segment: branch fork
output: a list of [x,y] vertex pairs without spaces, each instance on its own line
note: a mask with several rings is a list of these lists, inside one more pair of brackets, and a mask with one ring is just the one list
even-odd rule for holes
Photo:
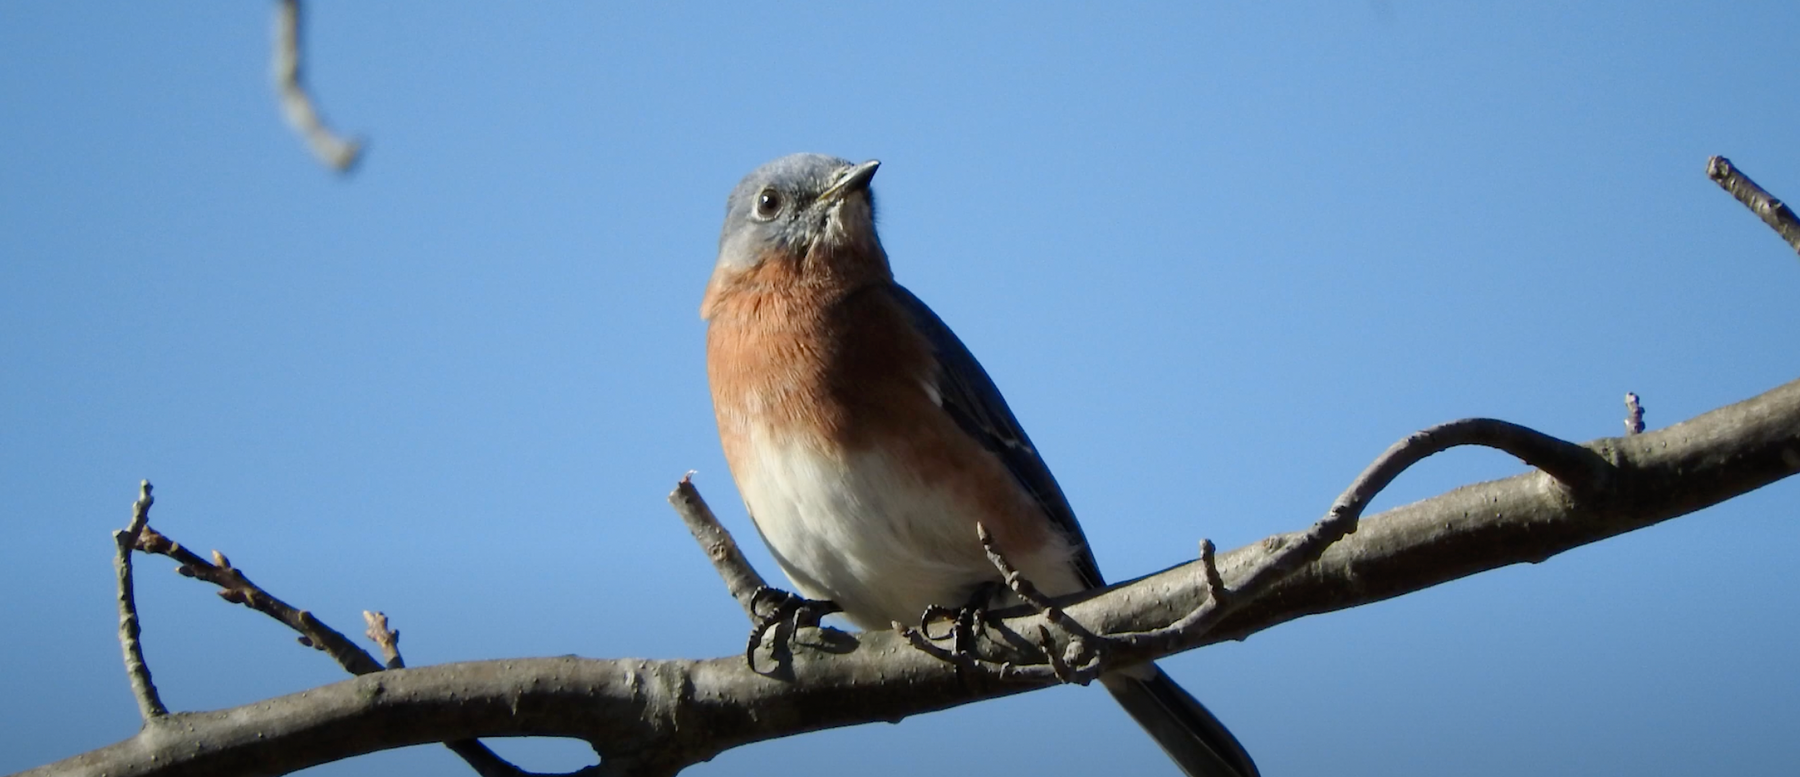
[[959,629],[951,647],[945,648],[929,633],[934,613],[928,612],[918,628],[894,625],[912,646],[939,659],[984,672],[997,679],[1086,684],[1112,668],[1137,663],[1144,658],[1202,644],[1206,635],[1233,612],[1257,599],[1299,569],[1317,561],[1331,545],[1356,530],[1362,512],[1374,497],[1404,470],[1431,455],[1465,444],[1500,449],[1546,472],[1573,493],[1595,493],[1609,482],[1612,466],[1593,451],[1516,424],[1490,419],[1466,419],[1431,427],[1407,436],[1378,457],[1333,503],[1324,517],[1302,533],[1269,537],[1261,543],[1261,555],[1228,586],[1217,566],[1215,545],[1203,538],[1196,566],[1201,600],[1181,617],[1159,628],[1099,635],[1068,616],[1055,601],[1045,596],[1006,559],[985,527],[977,524],[977,534],[990,561],[1013,593],[1044,619],[1036,627],[1035,651],[1042,656],[999,661],[977,655],[972,639],[965,644]]
[[169,714],[155,686],[141,648],[141,628],[135,600],[135,591],[131,552],[147,529],[149,510],[154,502],[152,494],[153,486],[147,479],[140,482],[140,495],[133,505],[132,517],[126,529],[114,532],[113,537],[116,546],[115,567],[117,578],[117,595],[120,614],[120,640],[129,682],[145,723],[149,724]]
[[[132,687],[147,723],[170,715],[157,695],[141,653],[135,607],[131,593],[130,551],[166,556],[178,562],[177,573],[216,585],[220,598],[266,614],[297,631],[299,644],[324,651],[351,675],[363,675],[406,666],[398,648],[399,631],[390,628],[384,613],[364,611],[368,637],[383,651],[385,663],[378,663],[371,655],[305,610],[293,607],[256,584],[217,550],[212,551],[210,562],[147,525],[152,486],[144,480],[129,528],[114,534],[119,550],[121,625],[121,637]],[[477,740],[445,742],[446,747],[462,758],[481,777],[533,777],[529,773],[506,761]]]

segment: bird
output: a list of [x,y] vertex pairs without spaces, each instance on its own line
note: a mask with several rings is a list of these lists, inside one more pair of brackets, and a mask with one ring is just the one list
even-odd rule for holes
[[[854,626],[872,631],[919,620],[927,608],[961,605],[1001,579],[977,535],[980,523],[1000,550],[1040,591],[1056,597],[1104,585],[1096,561],[1063,491],[985,370],[949,327],[924,302],[896,281],[876,228],[873,179],[880,161],[853,162],[823,154],[794,154],[767,163],[745,176],[728,197],[717,259],[700,305],[706,331],[706,366],[722,448],[749,515],[775,560],[801,596],[834,604]],[[1106,673],[1099,681],[1186,774],[1198,777],[1257,777],[1257,768],[1246,750],[1215,716],[1151,662]]]

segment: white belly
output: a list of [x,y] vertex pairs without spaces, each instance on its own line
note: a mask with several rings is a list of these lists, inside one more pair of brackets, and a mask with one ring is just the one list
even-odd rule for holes
[[[837,602],[851,621],[866,629],[888,628],[891,621],[914,624],[928,605],[963,606],[980,583],[1000,579],[978,542],[975,525],[978,520],[944,490],[921,480],[878,449],[858,452],[825,451],[794,438],[776,439],[759,429],[750,434],[752,455],[745,472],[733,473],[754,520],[785,572],[804,596]],[[1030,556],[1010,560],[1047,591],[1078,590],[1065,544],[1053,543]]]

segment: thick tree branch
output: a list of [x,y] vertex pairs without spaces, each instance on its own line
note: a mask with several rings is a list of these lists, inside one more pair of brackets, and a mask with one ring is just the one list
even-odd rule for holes
[[[844,653],[795,649],[788,680],[758,675],[737,655],[704,661],[552,658],[473,662],[383,672],[230,710],[169,715],[181,737],[145,734],[26,774],[229,775],[281,773],[381,749],[478,736],[560,736],[586,739],[604,756],[594,774],[666,774],[746,743],[831,727],[885,721],[1041,686],[974,676],[911,647],[894,631],[849,636]],[[1367,604],[1499,566],[1544,560],[1558,553],[1704,508],[1800,471],[1800,381],[1665,429],[1585,444],[1610,473],[1592,487],[1572,490],[1540,471],[1463,488],[1361,520],[1357,531],[1220,622],[1202,641],[1238,639],[1297,617]],[[1114,634],[1166,628],[1205,602],[1208,576],[1186,565],[1057,603],[1095,633]],[[1293,541],[1290,534],[1218,556],[1217,567],[1223,584],[1234,587],[1273,550]],[[1045,619],[1031,612],[995,625],[1014,634],[1034,634]]]

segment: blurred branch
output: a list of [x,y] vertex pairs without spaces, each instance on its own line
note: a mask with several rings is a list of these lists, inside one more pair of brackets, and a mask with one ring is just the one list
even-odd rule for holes
[[290,125],[303,139],[312,153],[319,161],[340,173],[348,173],[360,159],[362,147],[361,141],[341,139],[325,125],[303,83],[301,60],[301,40],[302,10],[299,0],[277,0],[273,54],[273,75],[284,116]]
[[1714,156],[1708,160],[1707,176],[1737,199],[1774,230],[1796,251],[1800,251],[1800,221],[1789,207],[1762,188],[1737,168],[1726,157]]
[[[972,674],[911,647],[901,634],[883,631],[855,634],[828,650],[796,645],[785,680],[759,675],[736,655],[707,660],[586,659],[567,657],[472,662],[385,671],[229,710],[171,714],[171,725],[25,774],[208,775],[287,772],[374,751],[429,742],[492,736],[556,736],[586,739],[603,757],[590,775],[667,775],[743,744],[833,727],[888,720],[1045,686],[1053,681]],[[1569,472],[1601,474],[1572,489],[1541,470],[1469,487],[1362,519],[1357,530],[1223,619],[1190,648],[1252,634],[1296,618],[1380,601],[1492,568],[1547,559],[1567,550],[1684,515],[1800,472],[1800,380],[1753,398],[1654,432],[1588,442],[1581,453],[1549,446]],[[1206,603],[1210,590],[1236,590],[1301,536],[1290,533],[1218,556],[1210,566],[1198,562],[1053,602],[1096,635],[1121,635],[1167,628]],[[987,627],[1024,646],[1048,623],[1043,615],[1017,607]]]

